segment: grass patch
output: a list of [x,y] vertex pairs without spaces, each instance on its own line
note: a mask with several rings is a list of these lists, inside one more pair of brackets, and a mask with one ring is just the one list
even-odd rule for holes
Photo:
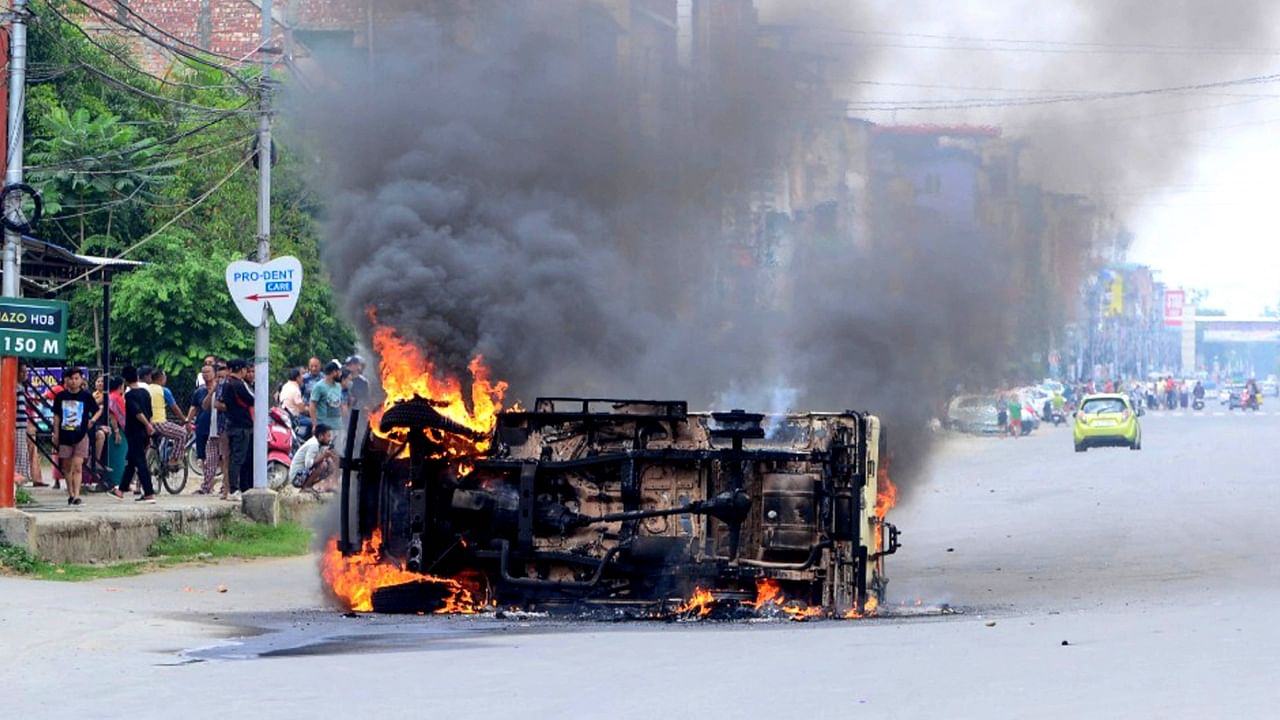
[[180,559],[285,557],[307,554],[313,533],[309,529],[296,523],[283,523],[275,527],[248,522],[234,521],[228,525],[220,536],[213,538],[191,534],[164,535],[147,552],[152,557],[169,559],[176,558]]
[[163,534],[149,550],[147,560],[98,565],[56,564],[41,560],[22,548],[0,543],[0,574],[21,575],[46,580],[81,581],[132,576],[153,569],[196,561],[232,558],[286,557],[304,555],[309,553],[312,531],[296,523],[283,523],[275,527],[240,521],[235,521],[227,525],[220,537],[211,538],[192,534]]
[[80,581],[129,576],[138,574],[144,570],[148,564],[144,562],[131,562],[106,565],[89,565],[55,564],[41,560],[23,548],[0,543],[0,574],[22,575],[47,580]]
[[20,487],[16,489],[15,497],[16,505],[23,506],[34,504],[34,498],[26,488]]

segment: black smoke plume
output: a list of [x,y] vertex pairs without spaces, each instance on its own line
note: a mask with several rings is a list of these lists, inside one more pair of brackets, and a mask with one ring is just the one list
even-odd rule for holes
[[409,14],[381,42],[371,68],[329,67],[330,86],[291,99],[295,122],[322,160],[331,197],[323,256],[348,314],[368,338],[370,309],[458,377],[479,353],[525,402],[540,394],[684,398],[695,407],[730,404],[771,411],[864,409],[885,417],[901,483],[909,484],[927,453],[928,423],[956,382],[994,383],[1012,340],[993,310],[993,293],[1012,260],[978,231],[918,217],[910,203],[877,209],[874,242],[844,236],[818,246],[806,220],[789,219],[788,240],[763,253],[743,239],[760,235],[748,210],[760,179],[802,155],[807,130],[844,119],[839,105],[813,88],[815,69],[831,61],[803,51],[803,38],[758,48],[751,29],[698,58],[717,70],[687,93],[638,94],[607,37],[608,19],[594,3],[528,3],[441,15]]

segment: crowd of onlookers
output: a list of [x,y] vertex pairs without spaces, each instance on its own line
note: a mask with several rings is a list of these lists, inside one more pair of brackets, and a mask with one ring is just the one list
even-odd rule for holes
[[[117,375],[99,375],[90,380],[83,368],[66,368],[59,382],[41,393],[27,382],[27,369],[20,365],[17,421],[16,474],[20,483],[46,488],[37,437],[41,425],[47,426],[51,442],[52,485],[66,488],[68,505],[81,505],[86,471],[112,498],[125,499],[138,480],[137,502],[155,503],[156,489],[146,454],[164,438],[171,442],[159,462],[178,466],[190,439],[204,471],[197,494],[212,494],[220,476],[219,497],[233,501],[253,486],[252,461],[255,369],[251,361],[205,356],[189,398],[181,405],[168,386],[168,375],[163,369],[147,366],[127,366]],[[288,477],[294,487],[317,492],[331,489],[338,465],[334,446],[341,438],[347,409],[368,407],[370,392],[362,357],[352,355],[342,363],[311,358],[305,368],[291,368],[275,397],[299,438],[292,451]]]

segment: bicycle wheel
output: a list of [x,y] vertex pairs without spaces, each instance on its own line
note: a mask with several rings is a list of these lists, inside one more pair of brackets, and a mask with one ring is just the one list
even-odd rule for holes
[[146,463],[154,482],[159,483],[164,470],[164,463],[161,461],[159,452],[155,446],[149,446],[145,452]]
[[187,483],[189,470],[185,463],[182,463],[178,469],[171,469],[166,466],[161,477],[161,482],[166,490],[171,494],[181,494]]

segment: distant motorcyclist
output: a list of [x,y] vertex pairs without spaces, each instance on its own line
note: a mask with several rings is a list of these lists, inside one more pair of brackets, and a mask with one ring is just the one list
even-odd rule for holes
[[1260,396],[1258,384],[1254,379],[1248,380],[1242,393],[1242,407],[1255,409],[1258,409],[1260,402]]

